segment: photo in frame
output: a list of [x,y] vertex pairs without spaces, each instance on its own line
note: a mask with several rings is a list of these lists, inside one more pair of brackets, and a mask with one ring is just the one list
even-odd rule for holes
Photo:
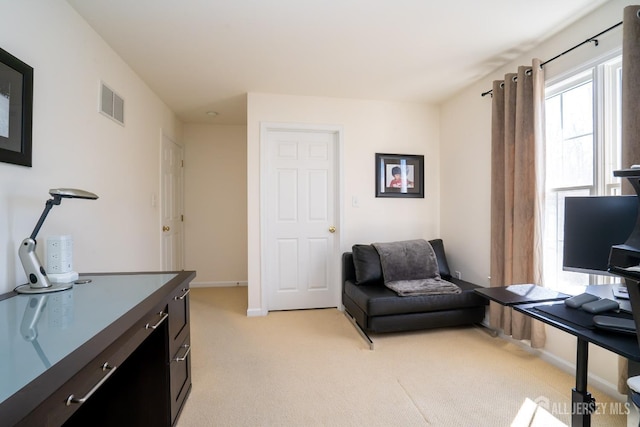
[[424,198],[424,155],[418,155],[388,154],[380,153],[375,153],[376,187],[376,197]]
[[10,163],[30,167],[32,166],[32,123],[33,101],[33,68],[4,50],[0,48],[0,162]]

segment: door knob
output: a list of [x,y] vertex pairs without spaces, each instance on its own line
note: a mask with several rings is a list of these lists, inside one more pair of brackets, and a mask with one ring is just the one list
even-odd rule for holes
[[168,226],[163,226],[162,229],[163,233],[164,232],[170,231],[170,227]]
[[335,233],[336,229],[336,227],[334,226],[330,226],[328,230],[329,230],[330,233]]

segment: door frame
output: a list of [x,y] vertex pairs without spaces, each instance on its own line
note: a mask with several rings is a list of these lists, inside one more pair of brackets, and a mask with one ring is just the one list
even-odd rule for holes
[[[341,308],[341,251],[344,233],[342,228],[343,220],[343,145],[344,131],[343,126],[337,125],[267,122],[260,122],[260,182],[263,184],[267,183],[267,171],[268,161],[267,148],[268,140],[267,135],[272,131],[290,131],[332,133],[336,136],[336,146],[334,152],[334,170],[336,187],[334,195],[335,211],[335,225],[338,231],[337,242],[337,251],[332,261],[336,267],[330,280],[335,281],[334,303],[336,308]],[[265,316],[269,312],[267,283],[265,256],[267,249],[267,225],[266,215],[267,209],[266,204],[267,192],[266,185],[260,185],[260,265],[261,284],[260,288],[262,312]]]

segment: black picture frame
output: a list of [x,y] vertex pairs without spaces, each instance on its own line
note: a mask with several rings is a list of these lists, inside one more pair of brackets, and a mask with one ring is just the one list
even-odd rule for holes
[[424,155],[418,155],[392,154],[380,153],[375,153],[376,197],[409,198],[424,198]]
[[32,167],[32,136],[33,92],[33,68],[4,50],[0,48],[0,162]]

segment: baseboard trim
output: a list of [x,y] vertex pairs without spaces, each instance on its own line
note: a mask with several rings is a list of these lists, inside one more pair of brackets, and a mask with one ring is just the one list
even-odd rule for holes
[[[575,364],[567,361],[551,353],[544,349],[536,349],[531,347],[527,341],[516,340],[500,332],[499,337],[517,345],[529,353],[537,356],[546,362],[571,375],[571,376],[575,376],[576,368]],[[588,384],[596,387],[601,391],[622,402],[627,402],[627,396],[618,392],[616,385],[592,373],[588,373]]]
[[248,286],[248,281],[209,281],[207,282],[191,282],[190,287],[195,288],[220,287]]
[[265,310],[261,309],[247,309],[247,317],[258,317],[265,316],[269,313]]
[[[588,373],[588,382],[603,392],[620,401],[625,402],[627,401],[627,396],[618,392],[616,385],[592,373]],[[571,363],[545,350],[540,350],[539,356],[545,361],[574,376],[575,376],[576,368],[574,363]]]

